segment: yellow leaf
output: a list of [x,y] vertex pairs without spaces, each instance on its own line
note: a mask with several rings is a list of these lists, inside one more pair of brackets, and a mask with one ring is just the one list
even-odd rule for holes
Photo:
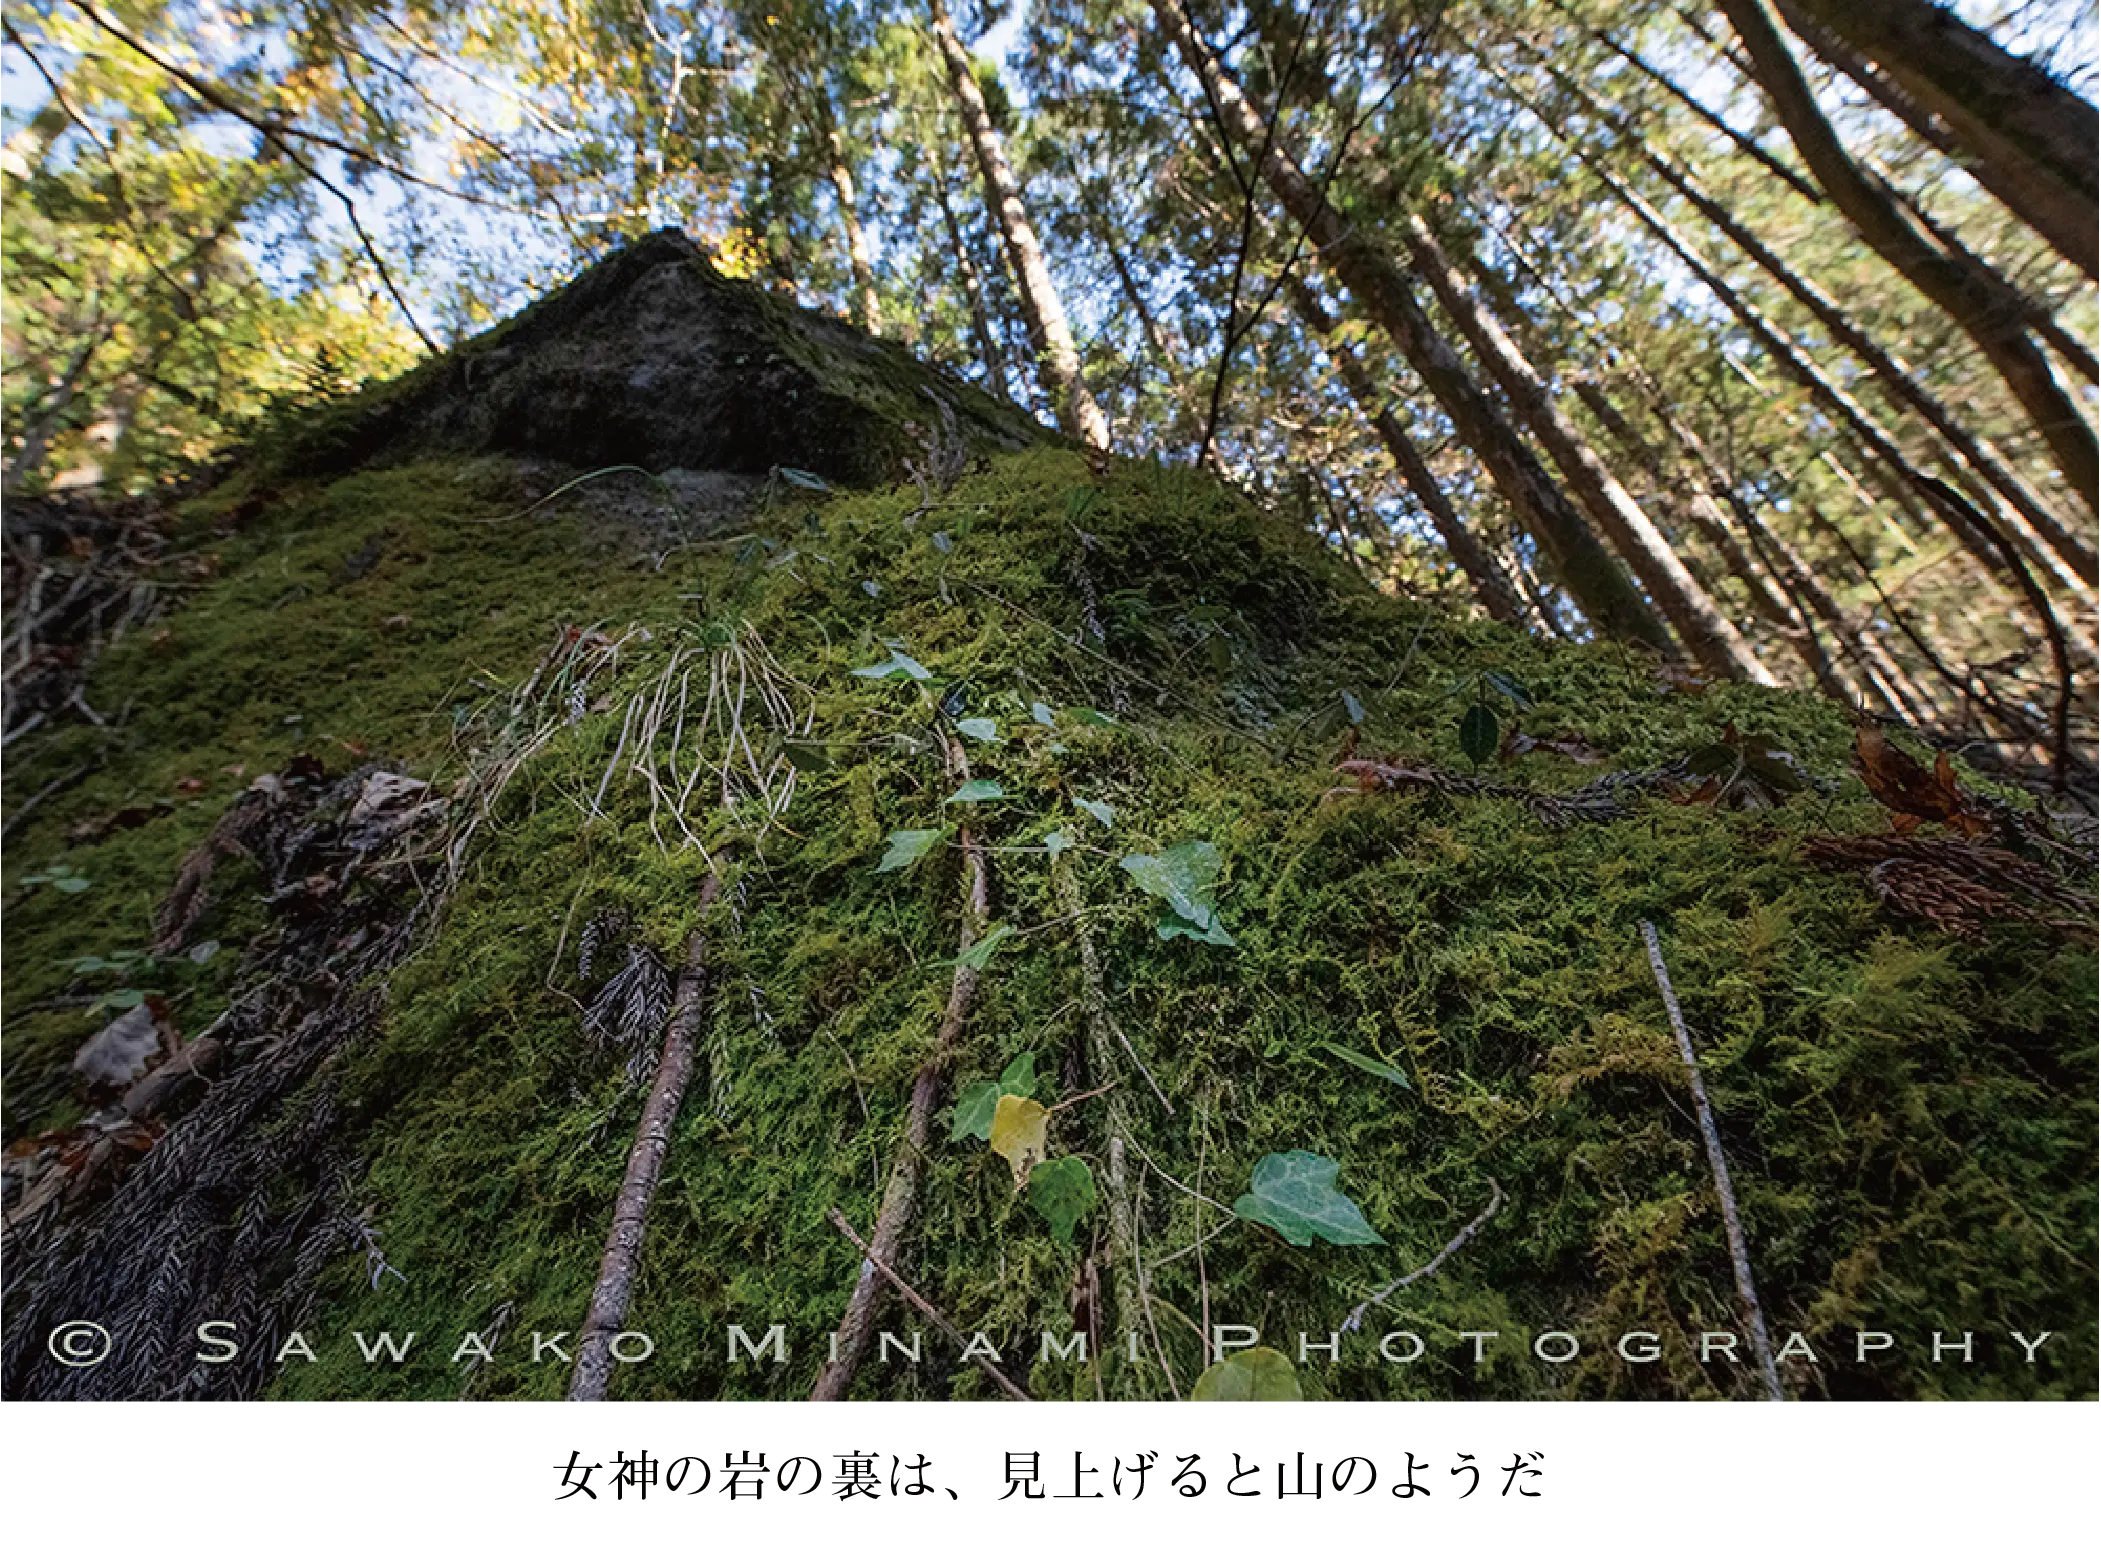
[[1000,1098],[995,1109],[990,1141],[993,1150],[1007,1159],[1013,1169],[1017,1188],[1026,1184],[1031,1167],[1045,1157],[1048,1110],[1034,1099],[1008,1094]]

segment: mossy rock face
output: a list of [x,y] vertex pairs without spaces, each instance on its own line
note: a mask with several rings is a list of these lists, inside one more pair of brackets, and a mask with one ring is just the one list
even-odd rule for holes
[[567,463],[584,470],[615,466],[759,474],[786,466],[850,485],[894,482],[925,442],[952,439],[969,451],[1008,450],[1051,437],[1023,413],[835,320],[785,302],[750,283],[724,279],[685,236],[667,229],[628,246],[519,316],[393,384],[291,429],[281,466],[308,474],[438,452],[512,455]]
[[[94,1234],[132,1189],[224,1259],[245,1235],[281,1230],[299,1243],[244,1296],[231,1274],[164,1277],[168,1396],[560,1397],[567,1367],[532,1342],[581,1328],[640,1108],[618,1005],[706,930],[712,987],[693,1083],[669,1144],[628,1323],[654,1350],[614,1374],[615,1397],[777,1398],[806,1395],[861,1266],[829,1211],[868,1234],[956,971],[966,828],[990,850],[992,919],[1004,925],[951,1060],[899,1272],[1041,1398],[1186,1396],[1203,1367],[1196,1322],[1244,1323],[1292,1358],[1308,1398],[1758,1396],[1749,1354],[1701,1353],[1705,1332],[1746,1340],[1715,1190],[1640,927],[1655,924],[1701,1058],[1789,1391],[1803,1397],[2081,1397],[2094,1395],[2095,971],[2091,953],[2057,929],[2006,921],[1965,942],[1885,911],[1862,876],[1813,869],[1803,839],[1886,831],[1889,816],[1847,772],[1852,717],[1811,695],[1732,685],[1665,687],[1652,660],[1613,646],[1551,643],[1369,590],[1342,560],[1201,474],[1033,442],[940,484],[855,488],[821,450],[767,445],[766,462],[830,474],[834,493],[772,485],[728,536],[671,555],[606,516],[656,502],[587,474],[614,450],[555,446],[589,409],[533,430],[523,455],[439,365],[408,389],[474,458],[368,441],[363,472],[254,465],[170,524],[215,573],[101,660],[87,701],[121,724],[53,723],[9,753],[7,815],[52,786],[9,847],[5,1069],[8,1135],[78,1150],[100,1110],[70,1068],[120,983],[150,986],[187,1039],[261,984],[300,981],[273,1027],[230,1032],[217,1080],[52,1230],[60,1248]],[[343,800],[380,764],[429,783],[474,830],[455,857],[324,859],[348,906],[229,856],[181,955],[148,969],[86,967],[144,947],[181,864],[259,776],[318,766],[312,797]],[[1637,790],[1610,819],[1555,819],[1527,803],[1710,748],[1734,724],[1820,781],[1760,810]],[[617,363],[569,333],[631,317],[691,259],[659,239],[487,339],[533,365]],[[1065,1197],[1046,1205],[948,1105],[1007,1080],[1024,1054],[1041,1104]],[[1304,1246],[1232,1211],[1268,1157],[1299,1152],[1352,1205]],[[899,442],[916,387],[893,350],[805,320],[804,351],[846,340],[835,390]],[[923,1358],[871,1358],[856,1396],[993,1396],[982,1374],[926,1330]],[[239,1180],[185,1184],[181,1133],[247,1091]],[[1604,766],[1544,747],[1475,766],[1461,750],[1461,714],[1483,700],[1534,736],[1578,736]],[[83,1312],[33,1293],[10,1300],[10,1390],[39,1327]],[[1355,747],[1440,781],[1368,794],[1336,767]],[[421,888],[432,897],[398,966],[361,969],[373,942]],[[194,1366],[194,1321],[241,1320],[239,1370]],[[1324,1346],[1386,1284],[1420,1269],[1494,1204],[1458,1251]],[[290,1078],[279,1039],[316,1017],[342,1023]],[[1125,864],[1184,864],[1185,918]],[[996,795],[960,799],[942,756],[953,741]],[[1008,418],[955,397],[957,424],[996,447]],[[1090,1362],[1058,1357],[1078,1314],[1101,1323]],[[726,467],[724,452],[651,447],[642,461]],[[879,1324],[906,1345],[925,1326],[892,1298]],[[897,833],[931,833],[913,864],[882,870]],[[785,1359],[730,1352],[781,1324]],[[300,876],[344,823],[314,818]],[[416,1333],[399,1366],[360,1347]],[[327,1265],[301,1283],[302,1235]]]

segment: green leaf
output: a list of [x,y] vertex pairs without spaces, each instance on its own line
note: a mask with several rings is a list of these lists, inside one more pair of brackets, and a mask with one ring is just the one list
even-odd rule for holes
[[928,829],[899,830],[890,834],[889,847],[877,868],[879,873],[901,870],[914,864],[948,835],[948,827]]
[[1024,1098],[1033,1098],[1039,1086],[1034,1066],[1034,1052],[1023,1052],[1012,1060],[1003,1073],[997,1085],[1002,1093]]
[[956,727],[964,736],[982,743],[997,745],[1003,743],[998,736],[996,720],[988,717],[963,719],[957,722]]
[[1030,709],[1033,721],[1044,727],[1055,727],[1056,715],[1050,707],[1041,702],[1034,702]]
[[1262,1157],[1252,1174],[1250,1191],[1235,1202],[1233,1210],[1239,1216],[1273,1229],[1293,1245],[1306,1246],[1316,1235],[1339,1245],[1370,1245],[1386,1243],[1368,1224],[1355,1203],[1335,1189],[1334,1182],[1340,1166],[1336,1161],[1301,1149]]
[[1205,649],[1214,674],[1222,678],[1231,673],[1233,662],[1231,644],[1223,634],[1215,631],[1205,640]]
[[1350,723],[1361,724],[1365,717],[1365,709],[1361,701],[1348,689],[1340,691],[1340,700]]
[[1504,696],[1520,709],[1528,708],[1533,704],[1530,692],[1522,683],[1506,673],[1499,671],[1489,671],[1484,677],[1486,683]]
[[1199,1377],[1190,1395],[1192,1401],[1298,1401],[1301,1395],[1294,1367],[1286,1356],[1274,1348],[1258,1347],[1239,1351],[1207,1367]]
[[1076,525],[1087,515],[1099,497],[1099,492],[1094,486],[1082,484],[1068,491],[1066,497],[1066,514],[1068,523]]
[[821,477],[808,471],[789,467],[781,467],[776,470],[781,478],[796,487],[819,492],[828,492],[831,486]]
[[1488,706],[1477,702],[1467,708],[1459,723],[1459,735],[1462,752],[1477,766],[1494,754],[1497,748],[1499,733],[1497,716]]
[[1378,1059],[1345,1046],[1324,1041],[1320,1046],[1341,1059],[1373,1075],[1403,1088],[1412,1086],[1407,1077],[1401,1070]]
[[1045,836],[1044,842],[1054,859],[1066,849],[1072,846],[1072,839],[1061,829],[1055,829]]
[[974,1136],[980,1140],[989,1141],[995,1109],[1002,1092],[1001,1084],[981,1080],[960,1092],[952,1116],[951,1142],[958,1142]]
[[1166,900],[1180,917],[1202,930],[1212,923],[1211,889],[1222,869],[1222,855],[1209,841],[1193,840],[1173,845],[1157,856],[1129,854],[1119,864],[1147,892]]
[[1065,709],[1066,715],[1078,722],[1092,726],[1115,726],[1117,719],[1090,707],[1072,707]]
[[882,680],[910,679],[916,681],[928,681],[934,677],[929,670],[902,652],[893,651],[890,657],[882,663],[855,669],[851,672],[859,677]]
[[996,925],[956,958],[956,965],[982,972],[997,949],[1016,932],[1016,927],[1003,922]]
[[1214,913],[1208,926],[1200,926],[1170,911],[1158,921],[1156,928],[1159,938],[1164,941],[1179,937],[1223,947],[1236,947],[1237,943]]
[[1104,827],[1113,827],[1115,811],[1112,806],[1104,802],[1075,797],[1074,804],[1096,818]]
[[833,765],[830,749],[821,743],[802,740],[782,740],[780,747],[781,753],[797,770],[811,772],[827,770]]
[[1097,1192],[1091,1171],[1083,1159],[1075,1155],[1035,1164],[1029,1171],[1030,1204],[1048,1221],[1059,1243],[1071,1243],[1078,1220],[1096,1204]]
[[968,781],[960,786],[945,800],[943,804],[973,803],[1001,799],[1005,797],[1003,788],[996,780],[982,779]]
[[89,889],[92,883],[88,878],[76,876],[57,878],[52,884],[61,892],[69,894],[79,894]]

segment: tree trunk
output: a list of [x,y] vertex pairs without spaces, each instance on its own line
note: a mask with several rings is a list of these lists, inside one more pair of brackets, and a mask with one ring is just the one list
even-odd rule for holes
[[1798,13],[1811,25],[1800,36],[1841,70],[1856,74],[1826,46],[1834,43],[1854,60],[1871,62],[1913,105],[1941,121],[1983,183],[2093,278],[2101,207],[2096,144],[2101,128],[2096,110],[2035,64],[2012,54],[1941,6],[1922,0],[1784,0],[1783,14]]
[[1863,239],[1963,329],[1999,373],[2057,459],[2063,475],[2089,508],[2101,505],[2101,453],[2092,430],[2061,387],[2024,326],[2021,297],[1994,271],[1950,256],[1917,230],[1891,199],[1852,162],[1821,111],[1762,0],[1718,0],[1749,53],[1758,80],[1805,162]]
[[966,244],[951,201],[944,168],[935,181],[935,194],[971,317],[972,330],[987,377],[987,383],[999,396],[1011,398],[1005,359],[992,328],[984,291],[983,280]]
[[1595,524],[1606,533],[1700,665],[1716,675],[1768,685],[1777,683],[1753,650],[1682,563],[1675,550],[1568,419],[1507,333],[1480,301],[1421,218],[1411,215],[1406,223],[1417,273],[1426,279],[1475,352],[1563,472]]
[[[2097,581],[2095,548],[2076,536],[2042,500],[2014,474],[2004,458],[1984,437],[1974,435],[1914,377],[1907,366],[1884,350],[1817,285],[1800,276],[1671,161],[1643,145],[1644,161],[1810,312],[1834,340],[1852,351],[1871,371],[1897,406],[1910,408],[1944,438],[1957,455],[2009,503],[2057,560],[2037,560],[2054,572],[2068,568],[2073,578],[2091,589]],[[2027,552],[2034,559],[2045,553],[2032,538]]]
[[1477,386],[1452,345],[1430,324],[1399,267],[1337,212],[1284,148],[1266,135],[1263,115],[1199,40],[1178,0],[1152,0],[1154,11],[1219,114],[1224,133],[1260,162],[1258,172],[1306,234],[1333,274],[1386,333],[1440,404],[1521,520],[1553,560],[1561,583],[1600,632],[1669,652],[1670,632],[1497,406]]
[[1524,612],[1515,590],[1493,557],[1458,516],[1439,483],[1397,417],[1380,396],[1374,381],[1347,344],[1334,337],[1336,322],[1301,278],[1287,277],[1287,290],[1294,308],[1324,345],[1344,386],[1362,414],[1377,429],[1406,484],[1424,508],[1483,605],[1494,619],[1512,624],[1524,624]]
[[857,213],[855,184],[845,157],[842,139],[836,130],[830,133],[831,161],[829,175],[837,200],[858,298],[858,322],[870,336],[880,336],[882,331],[881,311],[871,254],[866,235]]
[[1084,383],[1078,351],[1059,295],[1023,202],[1020,188],[979,88],[969,53],[962,47],[944,0],[930,0],[934,31],[948,70],[952,90],[982,172],[989,207],[995,215],[1015,278],[1044,390],[1066,432],[1090,446],[1106,449],[1110,441],[1107,423]]

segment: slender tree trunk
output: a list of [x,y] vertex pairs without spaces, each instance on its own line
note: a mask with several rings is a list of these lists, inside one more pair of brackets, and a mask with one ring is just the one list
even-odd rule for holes
[[835,128],[828,134],[831,157],[829,175],[836,196],[858,298],[859,323],[870,336],[881,336],[882,318],[871,253],[865,232],[857,213],[855,184],[845,156],[843,140]]
[[1525,615],[1516,591],[1494,559],[1457,514],[1421,454],[1350,347],[1334,335],[1336,322],[1302,279],[1287,277],[1287,290],[1296,311],[1325,346],[1343,384],[1360,411],[1378,431],[1403,478],[1437,528],[1453,558],[1470,581],[1479,601],[1495,620],[1522,625]]
[[948,188],[946,169],[937,171],[935,193],[971,317],[973,335],[986,371],[988,384],[1002,397],[1011,398],[1005,359],[992,328],[981,275],[970,253],[954,211]]
[[1467,280],[1420,217],[1410,215],[1406,222],[1416,270],[1429,284],[1474,351],[1563,472],[1595,524],[1606,533],[1700,665],[1716,675],[1770,685],[1778,683],[1731,622],[1689,572],[1674,549],[1558,406],[1520,350],[1469,287]]
[[[1940,119],[1976,166],[2024,184],[2049,208],[2051,225],[2082,236],[2087,258],[2081,265],[2092,277],[2097,226],[2101,226],[2101,156],[2096,156],[2101,120],[2094,108],[2032,62],[2013,55],[1943,7],[1923,0],[1792,0],[1789,6],[1858,58],[1873,62],[1917,105]],[[1804,33],[1805,41],[1817,48],[1817,37]]]
[[1670,632],[1495,404],[1476,385],[1453,347],[1431,324],[1398,266],[1336,211],[1279,142],[1266,136],[1263,116],[1197,36],[1178,0],[1152,0],[1155,13],[1217,111],[1226,134],[1259,163],[1258,173],[1307,235],[1329,269],[1384,331],[1438,401],[1526,527],[1546,550],[1570,596],[1602,633],[1668,652]]
[[1794,0],[1781,0],[1779,11],[1790,30],[1927,143],[1957,163],[1988,192],[2091,278],[2101,275],[2101,250],[2093,200],[2083,200],[2056,176],[2026,160],[1983,157],[1963,144],[1949,124],[1908,93],[1884,67],[1867,58]]
[[[1643,143],[1639,148],[1645,163],[1802,305],[1836,341],[1850,350],[1875,376],[1895,405],[1913,410],[1942,437],[1965,464],[1971,468],[2019,514],[2018,528],[2034,530],[2026,553],[2057,575],[2069,571],[2072,580],[2091,589],[2097,581],[2095,548],[2074,534],[2055,512],[2012,472],[2010,465],[1988,440],[1973,433],[1921,384],[1902,361],[1884,349],[1817,285],[1799,275],[1720,203],[1705,193],[1683,168]],[[2046,553],[2056,555],[2053,562],[2039,558]]]
[[1084,383],[1079,354],[1061,300],[1023,202],[1020,188],[979,88],[969,53],[962,47],[944,0],[930,0],[934,31],[948,70],[952,90],[980,166],[989,205],[997,220],[1015,279],[1044,390],[1066,432],[1090,446],[1106,449],[1110,441],[1107,423]]
[[2005,570],[2020,574],[1995,541],[2000,527],[1948,487],[1924,474],[1902,452],[1895,440],[1858,402],[1815,367],[1774,323],[1725,281],[1659,211],[1606,170],[1600,161],[1580,149],[1578,154],[1597,177],[1663,242],[1745,326],[1766,353],[1869,448],[1911,492],[1921,495],[1986,569],[1995,574]]
[[1930,241],[1852,161],[1825,118],[1772,19],[1766,0],[1717,0],[1745,46],[1759,82],[1805,162],[1863,239],[1962,328],[2001,376],[2055,456],[2067,481],[2091,510],[2101,503],[2101,453],[2093,432],[2051,372],[2048,361],[2026,333],[2021,298],[1994,270],[1956,260]]

